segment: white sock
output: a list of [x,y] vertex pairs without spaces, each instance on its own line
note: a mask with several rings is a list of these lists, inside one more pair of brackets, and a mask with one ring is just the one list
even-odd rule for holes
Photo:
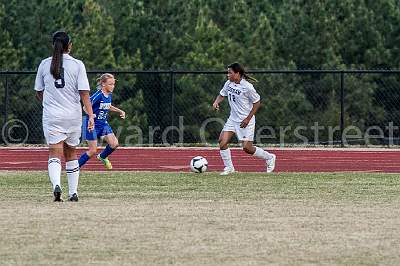
[[255,147],[256,149],[255,154],[254,152],[253,156],[261,159],[267,160],[272,158],[272,154],[258,147]]
[[77,193],[79,177],[79,165],[78,160],[73,160],[71,161],[67,161],[66,164],[66,171],[68,180],[69,192],[69,196],[71,196],[75,193]]
[[61,160],[58,158],[50,158],[48,161],[48,171],[49,177],[53,187],[53,191],[55,188],[57,184],[61,189],[60,178],[61,180]]
[[225,167],[234,168],[233,165],[231,158],[231,152],[229,148],[228,149],[222,150],[220,150],[220,155],[223,161]]

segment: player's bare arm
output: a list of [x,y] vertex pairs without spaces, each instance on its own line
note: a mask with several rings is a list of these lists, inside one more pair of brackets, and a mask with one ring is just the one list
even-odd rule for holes
[[110,107],[110,111],[117,112],[119,113],[121,118],[124,119],[125,119],[126,115],[124,111],[116,107],[111,105]]
[[36,91],[36,97],[41,103],[43,100],[43,91]]
[[82,103],[83,103],[85,112],[87,113],[89,117],[88,130],[90,131],[94,129],[94,116],[91,103],[90,100],[89,91],[79,91]]
[[219,103],[223,101],[224,100],[224,96],[220,95],[218,95],[213,104],[213,108],[214,110],[219,111]]
[[255,103],[254,103],[252,108],[248,116],[241,122],[240,127],[242,128],[246,128],[250,121],[253,116],[255,115],[258,110],[260,106],[260,101],[259,101]]

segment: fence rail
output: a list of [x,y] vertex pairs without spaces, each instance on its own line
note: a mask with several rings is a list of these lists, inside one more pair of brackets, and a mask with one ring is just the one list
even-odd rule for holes
[[[299,145],[337,145],[341,146],[356,145],[371,146],[369,145],[392,146],[399,144],[400,108],[400,70],[254,70],[249,72],[259,81],[254,84],[262,99],[262,107],[257,114],[255,142],[261,145],[278,145],[282,146]],[[87,71],[93,93],[95,89],[95,79],[100,73],[109,72],[115,74],[118,80],[113,98],[113,104],[125,110],[127,114],[127,120],[120,120],[117,115],[110,115],[110,122],[122,145],[129,146],[170,145],[207,145],[216,143],[224,122],[229,115],[229,107],[226,102],[221,107],[221,112],[214,112],[210,106],[226,79],[226,71],[190,71],[174,70],[152,71],[95,71]],[[41,105],[35,100],[33,88],[36,71],[0,71],[0,97],[3,103],[0,109],[2,116],[0,144],[4,145],[25,144],[44,144],[41,122]]]

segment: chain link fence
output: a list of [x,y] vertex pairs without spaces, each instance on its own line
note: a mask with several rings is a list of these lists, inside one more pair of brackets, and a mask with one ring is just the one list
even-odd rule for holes
[[[400,72],[384,70],[368,71],[338,71],[300,70],[298,71],[258,71],[248,72],[259,81],[253,85],[261,96],[262,106],[256,116],[255,142],[259,145],[300,146],[324,145],[328,146],[371,145],[388,146],[399,145],[400,107]],[[196,146],[215,145],[224,123],[229,115],[230,109],[226,100],[222,104],[219,112],[212,111],[212,103],[226,80],[226,73],[221,71],[111,71],[117,78],[116,88],[113,94],[113,105],[123,109],[127,115],[125,120],[120,119],[118,114],[110,114],[109,121],[122,146],[140,146],[177,145]],[[35,98],[34,87],[35,72],[6,72],[0,72],[1,126],[0,145],[31,144],[45,144],[41,123],[42,109],[40,104]],[[105,72],[89,71],[88,75],[92,94],[96,89],[96,77]]]

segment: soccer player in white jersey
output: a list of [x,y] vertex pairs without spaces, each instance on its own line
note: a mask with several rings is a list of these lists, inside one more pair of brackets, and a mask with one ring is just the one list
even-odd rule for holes
[[238,139],[242,144],[243,150],[247,153],[266,161],[266,171],[269,173],[273,171],[275,167],[276,155],[268,152],[258,147],[253,146],[255,123],[255,114],[260,106],[260,96],[256,91],[254,87],[249,81],[256,80],[246,74],[244,68],[238,63],[234,63],[228,66],[227,80],[213,104],[213,108],[218,111],[220,102],[227,96],[231,110],[230,115],[224,126],[219,138],[220,154],[225,167],[221,175],[227,175],[235,172],[231,157],[231,153],[228,144],[235,133]]
[[46,141],[49,146],[48,172],[53,189],[54,201],[62,201],[61,192],[61,158],[63,154],[66,162],[66,171],[68,180],[69,196],[69,201],[78,201],[79,164],[76,155],[75,148],[80,142],[82,119],[82,108],[79,100],[81,100],[89,117],[88,129],[93,131],[94,123],[94,117],[90,101],[89,94],[90,89],[85,67],[82,61],[76,59],[69,55],[72,47],[71,39],[67,33],[63,31],[58,31],[53,34],[53,56],[42,60],[38,68],[35,84],[37,98],[42,101],[43,109],[43,130]]

